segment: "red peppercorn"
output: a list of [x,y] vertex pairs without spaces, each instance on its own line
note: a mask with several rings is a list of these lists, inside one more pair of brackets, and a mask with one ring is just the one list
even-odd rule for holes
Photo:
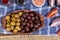
[[3,5],[4,4],[7,4],[8,2],[8,0],[2,0]]

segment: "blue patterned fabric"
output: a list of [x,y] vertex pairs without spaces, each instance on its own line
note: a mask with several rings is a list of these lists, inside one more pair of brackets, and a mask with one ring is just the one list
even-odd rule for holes
[[[1,22],[1,17],[5,16],[7,13],[12,11],[15,10],[19,9],[20,10],[24,9],[27,10],[33,10],[37,12],[38,12],[44,16],[44,24],[45,24],[43,28],[34,32],[30,33],[33,34],[46,35],[55,35],[57,30],[60,29],[60,27],[50,27],[49,23],[50,23],[53,18],[50,19],[46,18],[46,14],[50,11],[51,7],[48,6],[46,2],[46,0],[45,1],[45,5],[41,7],[35,7],[32,2],[31,0],[25,0],[26,5],[22,6],[15,4],[15,3],[9,6],[0,5],[0,33],[9,34],[9,32],[8,32],[4,29],[3,28]],[[57,13],[55,17],[58,16],[60,16],[60,9],[58,13],[58,15]],[[57,8],[59,9],[58,6]]]

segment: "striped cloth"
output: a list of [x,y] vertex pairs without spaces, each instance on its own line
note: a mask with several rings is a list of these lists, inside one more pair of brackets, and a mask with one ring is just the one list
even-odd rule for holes
[[[36,7],[33,5],[31,0],[26,0],[25,3],[25,5],[23,6],[18,5],[14,3],[12,5],[8,6],[0,5],[0,33],[9,34],[11,33],[9,32],[8,32],[4,29],[3,28],[1,22],[1,17],[5,16],[8,12],[10,12],[14,10],[18,10],[16,9],[21,10],[23,9],[28,10],[33,10],[37,12],[38,12],[44,16],[44,22],[45,20],[44,24],[45,24],[43,28],[34,32],[30,33],[33,34],[46,35],[56,35],[56,32],[59,28],[60,30],[60,27],[50,27],[49,23],[50,23],[53,18],[50,19],[46,18],[46,14],[50,11],[51,7],[48,7],[47,2],[46,4],[46,0],[45,1],[45,5],[41,7],[37,8],[39,7]],[[57,13],[55,17],[60,15],[59,12],[60,12],[59,10],[58,15]],[[57,8],[59,9],[58,6]]]

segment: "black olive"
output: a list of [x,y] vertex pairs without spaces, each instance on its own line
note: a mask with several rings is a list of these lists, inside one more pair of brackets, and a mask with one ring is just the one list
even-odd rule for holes
[[38,15],[34,17],[36,18],[34,19],[38,20],[39,19]]
[[30,16],[27,17],[30,21],[31,17]]
[[23,21],[28,22],[28,20],[26,19]]
[[21,24],[21,29],[23,29],[24,28]]
[[22,33],[26,32],[24,31],[26,30],[21,30]]
[[22,20],[20,21],[24,21],[24,18],[23,17],[19,18]]
[[30,23],[27,23],[28,28],[30,25]]
[[30,25],[31,29],[33,27],[33,23],[31,23]]
[[27,15],[23,14],[23,17],[26,18],[26,16]]
[[33,28],[32,31],[35,31],[37,29]]
[[31,14],[29,15],[33,17],[35,15],[33,13],[29,13]]
[[30,20],[27,21],[30,23],[32,23],[32,21]]
[[34,21],[35,19],[36,18],[32,17],[31,20]]
[[42,24],[39,23],[36,25],[40,26]]
[[34,28],[38,28],[38,25],[34,25]]
[[28,16],[29,15],[26,11],[25,15]]
[[29,27],[25,27],[25,31],[28,32],[29,30],[30,32]]

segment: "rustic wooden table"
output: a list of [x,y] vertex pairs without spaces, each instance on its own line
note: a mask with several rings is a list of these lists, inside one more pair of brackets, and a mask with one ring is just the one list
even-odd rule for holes
[[7,35],[9,36],[4,35],[3,37],[1,34],[0,39],[1,40],[60,40],[60,37],[58,36],[50,36],[38,35],[12,35],[14,36],[10,35],[11,36]]

